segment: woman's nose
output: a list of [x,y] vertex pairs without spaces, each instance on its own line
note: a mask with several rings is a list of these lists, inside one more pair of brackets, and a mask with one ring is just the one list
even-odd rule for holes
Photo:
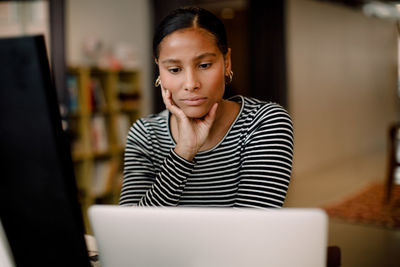
[[195,71],[188,71],[186,74],[185,81],[185,85],[184,89],[187,91],[193,91],[200,88],[200,83],[198,79],[198,78],[194,72]]

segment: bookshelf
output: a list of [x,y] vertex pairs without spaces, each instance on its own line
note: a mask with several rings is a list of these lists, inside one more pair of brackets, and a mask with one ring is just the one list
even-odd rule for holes
[[88,207],[96,203],[117,204],[122,183],[123,155],[126,137],[130,126],[139,116],[140,96],[140,73],[135,70],[113,70],[85,67],[68,67],[67,84],[69,95],[68,133],[71,143],[71,149],[78,189],[79,197],[87,229],[89,229],[87,222],[86,213]]

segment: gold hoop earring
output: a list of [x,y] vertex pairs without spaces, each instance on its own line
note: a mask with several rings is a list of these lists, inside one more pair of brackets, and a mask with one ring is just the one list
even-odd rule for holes
[[159,83],[161,83],[160,76],[158,76],[154,84],[156,88],[157,87],[161,84]]
[[233,71],[230,71],[229,75],[227,76],[226,77],[226,84],[230,84],[232,82],[233,76]]

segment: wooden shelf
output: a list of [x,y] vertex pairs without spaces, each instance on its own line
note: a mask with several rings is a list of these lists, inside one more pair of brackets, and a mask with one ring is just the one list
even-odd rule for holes
[[130,126],[140,115],[141,94],[140,89],[140,73],[136,70],[123,70],[119,71],[77,66],[68,68],[67,85],[70,97],[69,110],[68,132],[70,136],[72,153],[80,200],[88,229],[90,228],[86,216],[86,211],[89,206],[96,203],[117,204],[122,181],[124,145]]

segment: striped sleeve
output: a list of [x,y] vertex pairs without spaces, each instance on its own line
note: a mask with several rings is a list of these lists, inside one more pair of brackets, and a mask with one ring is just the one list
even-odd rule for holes
[[262,106],[254,116],[249,128],[242,153],[242,166],[240,174],[240,180],[235,207],[274,208],[282,207],[286,196],[290,179],[293,154],[293,129],[291,120],[288,114],[283,108],[276,104],[269,104]]
[[151,136],[148,132],[143,120],[138,120],[131,128],[128,137],[125,151],[124,170],[124,176],[120,199],[120,205],[157,206],[176,206],[180,199],[188,177],[194,168],[194,162],[190,162],[180,157],[171,149],[168,154],[164,159],[160,167],[160,171],[157,172],[152,160],[154,157],[152,150]]

